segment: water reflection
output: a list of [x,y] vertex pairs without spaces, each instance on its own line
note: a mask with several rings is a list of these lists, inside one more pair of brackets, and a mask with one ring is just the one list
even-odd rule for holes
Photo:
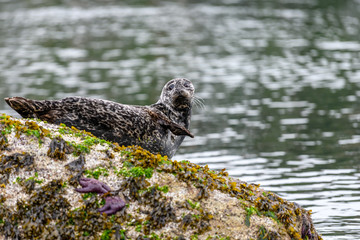
[[[315,223],[320,232],[328,239],[353,239],[357,237],[360,214],[359,166],[360,78],[359,6],[356,1],[325,1],[276,0],[270,1],[224,1],[212,6],[206,1],[199,1],[195,4],[158,2],[147,6],[141,1],[135,1],[141,5],[120,5],[113,1],[104,2],[101,6],[95,1],[72,1],[66,4],[60,4],[55,1],[20,1],[3,2],[0,17],[0,97],[17,95],[41,99],[46,98],[53,99],[73,95],[97,97],[132,104],[148,104],[156,101],[162,86],[170,78],[184,76],[193,80],[199,97],[203,98],[207,108],[195,108],[192,124],[192,131],[197,137],[185,141],[176,158],[181,159],[187,158],[198,164],[207,164],[214,169],[227,168],[230,174],[246,181],[259,183],[265,188],[312,209]],[[4,102],[0,102],[1,112],[12,113]]]

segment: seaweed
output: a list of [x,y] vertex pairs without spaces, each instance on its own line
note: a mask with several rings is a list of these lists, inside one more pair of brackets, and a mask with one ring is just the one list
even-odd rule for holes
[[50,143],[49,148],[47,152],[47,155],[52,158],[54,158],[58,160],[66,160],[66,154],[73,152],[73,149],[60,137],[55,137]]
[[2,151],[6,149],[8,145],[8,140],[5,135],[1,132],[0,133],[0,151]]
[[31,170],[33,169],[34,161],[34,157],[31,155],[27,153],[14,153],[14,154],[6,156],[7,155],[1,155],[0,158],[0,173],[1,175],[0,184],[7,184],[10,174],[15,171],[15,172],[19,171],[19,169],[23,168],[26,170]]
[[80,155],[79,158],[65,165],[65,168],[68,170],[75,172],[80,172],[84,171],[84,167],[86,162],[85,160],[85,156],[84,155]]

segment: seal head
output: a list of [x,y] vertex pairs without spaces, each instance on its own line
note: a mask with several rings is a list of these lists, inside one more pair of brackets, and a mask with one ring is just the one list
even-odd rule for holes
[[194,94],[194,87],[192,83],[188,79],[182,78],[178,78],[176,79],[170,80],[163,88],[160,98],[158,102],[159,103],[163,103],[172,109],[182,111],[187,109],[191,109],[192,105],[192,101]]

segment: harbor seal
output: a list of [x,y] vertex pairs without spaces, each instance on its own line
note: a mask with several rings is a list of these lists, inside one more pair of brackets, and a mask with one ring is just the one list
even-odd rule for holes
[[186,136],[194,137],[189,131],[191,112],[195,89],[191,81],[184,78],[171,79],[163,88],[159,100],[154,104],[147,106],[143,106],[127,105],[105,100],[80,97],[69,97],[59,100],[33,100],[20,97],[5,98],[6,103],[24,118],[37,118],[50,123],[57,124],[63,123],[68,126],[73,126],[79,129],[87,131],[100,138],[110,141],[116,142],[121,146],[137,145],[155,154],[167,155],[171,159]]

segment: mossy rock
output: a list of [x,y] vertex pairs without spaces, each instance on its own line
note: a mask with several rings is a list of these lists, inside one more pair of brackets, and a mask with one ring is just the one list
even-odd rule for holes
[[[196,239],[321,239],[314,228],[310,216],[311,212],[304,209],[295,203],[289,202],[273,193],[263,190],[257,185],[246,183],[230,177],[225,171],[216,172],[186,161],[175,161],[159,155],[154,155],[138,147],[125,147],[99,139],[89,133],[62,125],[57,126],[36,120],[17,119],[2,114],[0,123],[0,236],[12,239]],[[81,176],[98,179],[108,185],[126,201],[126,207],[112,216],[108,216],[97,211],[104,203],[102,196],[95,194],[80,194],[74,190],[78,185],[78,180]]]

